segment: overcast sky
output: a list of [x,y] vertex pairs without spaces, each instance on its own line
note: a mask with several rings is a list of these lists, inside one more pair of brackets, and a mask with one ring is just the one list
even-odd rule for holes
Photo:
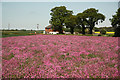
[[110,23],[109,19],[111,18],[113,14],[117,11],[118,7],[118,2],[116,1],[112,1],[114,2],[2,2],[2,28],[4,29],[8,29],[8,24],[10,24],[10,29],[31,29],[36,30],[37,28],[37,24],[39,24],[39,29],[44,30],[45,27],[49,25],[49,21],[51,17],[50,14],[50,10],[55,7],[58,6],[66,6],[68,10],[73,10],[74,14],[75,15],[80,12],[82,12],[87,9],[90,8],[94,8],[98,9],[100,13],[104,14],[106,16],[106,20],[102,23],[98,25],[96,25],[97,27],[110,26],[111,26]]

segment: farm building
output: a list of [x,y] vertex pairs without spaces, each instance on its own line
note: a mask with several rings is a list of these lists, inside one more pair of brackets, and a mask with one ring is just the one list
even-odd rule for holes
[[45,34],[58,34],[59,32],[58,31],[54,31],[52,27],[54,26],[52,25],[47,25],[49,26],[45,27]]

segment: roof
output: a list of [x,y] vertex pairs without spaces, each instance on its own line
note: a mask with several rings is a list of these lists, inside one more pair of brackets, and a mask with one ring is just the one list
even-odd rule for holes
[[47,29],[52,28],[52,25],[47,25],[49,26],[45,27]]

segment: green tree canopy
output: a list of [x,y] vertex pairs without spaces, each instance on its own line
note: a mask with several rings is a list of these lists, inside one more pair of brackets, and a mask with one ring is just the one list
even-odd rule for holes
[[65,26],[66,24],[67,28],[70,28],[70,31],[72,35],[74,31],[74,29],[76,26],[76,16],[74,15],[70,15],[72,16],[66,17],[65,22]]
[[116,14],[112,16],[114,18],[110,19],[112,27],[113,26],[115,30],[115,35],[113,36],[120,37],[120,8],[119,8],[116,13]]
[[97,24],[101,23],[105,20],[105,16],[102,14],[97,12],[99,11],[93,8],[89,8],[91,9],[88,9],[83,12],[85,16],[85,20],[88,24],[90,28],[90,34],[92,34],[92,29],[94,28],[95,24]]
[[78,26],[82,26],[82,34],[85,34],[85,24],[86,26],[85,18],[85,14],[83,13],[78,13],[77,16],[77,24]]
[[71,15],[72,15],[73,11],[67,10],[65,6],[59,6],[61,7],[56,7],[52,9],[51,10],[50,16],[51,15],[52,16],[50,21],[50,25],[51,23],[54,27],[58,27],[59,28],[55,28],[58,29],[59,33],[63,33],[63,30],[62,30],[64,23],[65,18]]

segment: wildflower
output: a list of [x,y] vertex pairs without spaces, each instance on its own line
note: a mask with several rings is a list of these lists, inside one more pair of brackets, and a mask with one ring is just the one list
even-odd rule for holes
[[[0,64],[0,67],[2,67],[2,73],[3,77],[8,78],[10,78],[15,72],[17,77],[22,76],[25,78],[31,77],[32,78],[36,78],[34,77],[41,78],[41,77],[48,78],[69,78],[73,77],[80,78],[80,77],[84,78],[88,78],[92,76],[94,78],[100,77],[103,78],[109,78],[110,74],[112,78],[118,77],[117,59],[116,59],[118,56],[117,51],[119,47],[118,46],[117,38],[113,37],[94,37],[96,36],[90,37],[86,36],[60,35],[33,35],[31,36],[20,36],[16,37],[2,38],[2,56],[2,63],[4,63],[5,64]],[[109,66],[111,63],[113,67]],[[12,54],[12,56],[9,55]]]

